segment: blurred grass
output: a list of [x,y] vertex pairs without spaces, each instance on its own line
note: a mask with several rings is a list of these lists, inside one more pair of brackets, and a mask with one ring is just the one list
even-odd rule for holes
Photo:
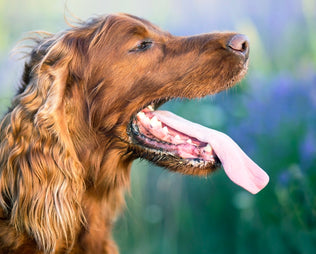
[[[315,0],[264,1],[260,2],[248,0],[222,2],[218,0],[180,1],[132,1],[67,0],[69,10],[83,19],[98,13],[129,12],[146,18],[175,34],[186,35],[218,30],[235,30],[247,34],[251,42],[251,62],[247,78],[237,87],[218,95],[200,100],[171,102],[163,107],[188,119],[228,133],[262,168],[266,169],[271,178],[269,185],[255,197],[231,183],[221,170],[204,179],[174,174],[143,161],[134,162],[131,178],[132,194],[127,196],[127,209],[115,227],[115,237],[123,253],[133,254],[152,253],[211,253],[230,254],[275,253],[316,254],[316,70],[316,4]],[[8,53],[15,43],[23,37],[23,33],[32,30],[45,30],[55,32],[66,27],[64,20],[65,2],[61,0],[53,1],[32,0],[28,1],[10,0],[0,0],[0,112],[5,111],[19,79],[22,63],[12,60]]]

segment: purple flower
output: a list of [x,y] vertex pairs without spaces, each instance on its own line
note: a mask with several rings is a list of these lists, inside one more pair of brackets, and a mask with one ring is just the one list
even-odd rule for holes
[[283,170],[283,172],[282,170],[278,176],[278,183],[283,187],[287,187],[291,179],[291,175],[289,170]]
[[301,164],[304,166],[303,169],[306,168],[310,167],[312,164],[316,159],[316,136],[315,131],[309,130],[306,134],[304,138],[301,143],[300,148],[300,152]]

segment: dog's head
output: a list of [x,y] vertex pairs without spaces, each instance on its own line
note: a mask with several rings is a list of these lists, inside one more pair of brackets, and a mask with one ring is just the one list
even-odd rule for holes
[[245,35],[233,33],[212,33],[186,37],[173,36],[147,21],[134,16],[121,14],[109,16],[105,19],[102,28],[90,44],[90,54],[92,62],[93,74],[92,91],[97,90],[92,104],[99,100],[103,101],[91,115],[97,114],[96,121],[103,133],[109,133],[118,139],[128,153],[130,160],[139,157],[144,158],[168,169],[187,174],[200,175],[206,175],[222,165],[230,178],[238,184],[255,193],[266,185],[268,178],[266,174],[250,160],[232,140],[225,135],[189,122],[169,113],[156,111],[160,105],[174,98],[199,98],[210,94],[214,94],[231,87],[243,78],[247,71],[249,52],[249,41]]

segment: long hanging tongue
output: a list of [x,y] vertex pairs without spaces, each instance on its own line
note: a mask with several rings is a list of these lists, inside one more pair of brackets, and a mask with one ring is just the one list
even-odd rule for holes
[[167,111],[156,111],[152,112],[158,117],[158,119],[167,125],[189,136],[194,137],[201,141],[208,143],[212,146],[224,169],[228,177],[235,183],[253,194],[255,194],[265,187],[269,181],[269,176],[243,152],[239,146],[227,135],[218,131],[204,127],[204,126],[191,122],[172,113]]

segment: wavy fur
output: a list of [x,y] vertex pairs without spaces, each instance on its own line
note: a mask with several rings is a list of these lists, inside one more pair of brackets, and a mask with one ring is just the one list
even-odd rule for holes
[[[22,91],[15,99],[12,110],[3,119],[1,127],[0,162],[1,173],[0,184],[0,202],[4,215],[10,215],[10,224],[20,232],[24,231],[28,234],[33,236],[38,246],[48,252],[55,249],[57,240],[61,235],[71,244],[75,237],[75,232],[82,222],[81,202],[80,198],[84,189],[83,172],[82,166],[78,159],[72,143],[69,139],[69,133],[66,123],[66,113],[62,104],[66,89],[67,80],[69,73],[68,67],[75,53],[73,48],[67,46],[67,42],[62,34],[53,42],[50,38],[38,45],[33,54],[41,56],[46,50],[45,55],[37,64],[26,65],[25,69],[28,73],[24,73],[24,79],[27,83],[23,84]],[[47,43],[54,42],[45,49]],[[50,66],[48,62],[55,63]]]

